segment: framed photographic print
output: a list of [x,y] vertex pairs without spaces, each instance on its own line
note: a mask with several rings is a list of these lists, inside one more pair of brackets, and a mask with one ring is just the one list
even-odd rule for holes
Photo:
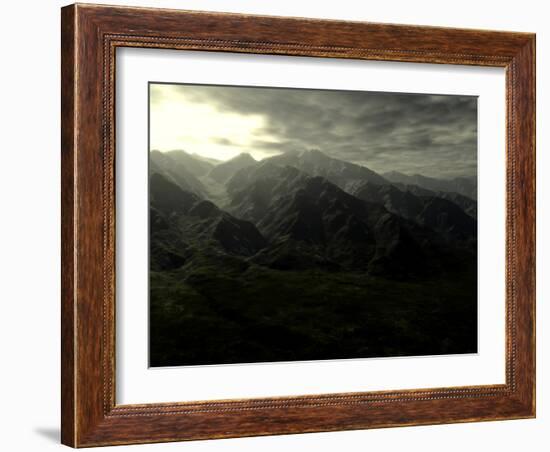
[[76,4],[62,8],[62,443],[78,447],[523,418],[535,417],[535,38],[533,34]]

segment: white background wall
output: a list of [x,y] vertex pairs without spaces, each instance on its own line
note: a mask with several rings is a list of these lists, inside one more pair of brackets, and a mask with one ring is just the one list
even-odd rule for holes
[[[1,124],[0,128],[1,158],[0,291],[0,358],[0,449],[8,451],[42,451],[59,449],[59,350],[60,236],[59,85],[59,9],[65,2],[28,0],[5,2],[2,6],[0,90]],[[513,421],[331,433],[123,447],[115,450],[251,451],[308,450],[388,450],[431,451],[498,450],[502,452],[520,450],[540,451],[549,450],[542,437],[550,431],[550,407],[547,348],[550,337],[544,329],[550,310],[544,305],[550,289],[547,277],[550,249],[546,231],[550,228],[550,217],[547,206],[550,198],[550,178],[543,179],[550,168],[548,149],[550,134],[543,124],[549,124],[550,81],[550,32],[547,26],[549,15],[544,2],[535,0],[509,1],[464,1],[458,2],[390,0],[376,2],[360,2],[352,0],[324,1],[284,1],[272,2],[236,0],[170,1],[116,0],[118,4],[356,20],[525,31],[537,32],[537,87],[538,202],[538,416],[536,420]]]

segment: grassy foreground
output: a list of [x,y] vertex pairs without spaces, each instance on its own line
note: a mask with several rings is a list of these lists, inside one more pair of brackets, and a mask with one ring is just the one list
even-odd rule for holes
[[243,262],[232,265],[205,262],[170,272],[150,272],[150,366],[167,366],[380,357],[468,353],[477,352],[477,283],[475,269],[466,273],[450,274],[431,279],[408,281],[389,280],[357,273],[342,273],[317,270],[305,271],[279,271]]

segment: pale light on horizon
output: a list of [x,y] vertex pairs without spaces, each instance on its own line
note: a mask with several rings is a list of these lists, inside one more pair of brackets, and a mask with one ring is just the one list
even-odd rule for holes
[[188,97],[175,85],[151,84],[150,89],[150,150],[158,150],[162,152],[174,150],[182,150],[188,153],[223,161],[228,160],[246,151],[258,160],[277,154],[278,152],[268,153],[261,150],[254,149],[254,142],[258,140],[275,143],[278,141],[265,133],[266,120],[265,116],[258,114],[241,114],[232,112],[222,111],[211,105],[203,102],[198,102]]
[[259,160],[286,152],[318,149],[330,157],[361,165],[381,174],[390,171],[444,178],[477,175],[477,96],[470,96],[335,90],[328,90],[164,83],[149,83],[150,105],[150,150],[166,151],[179,150],[224,162],[244,152]]

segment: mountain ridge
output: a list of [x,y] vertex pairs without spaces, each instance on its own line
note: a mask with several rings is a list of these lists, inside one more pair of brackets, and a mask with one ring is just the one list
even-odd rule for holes
[[[187,171],[170,178],[180,162],[190,156],[184,152],[162,157],[177,162],[173,168],[167,167],[167,176],[153,171],[151,177],[151,197],[155,215],[170,208],[169,214],[179,218],[177,227],[182,234],[202,243],[212,241],[227,252],[250,257],[261,265],[283,268],[317,266],[334,269],[347,268],[402,276],[425,270],[417,261],[426,253],[434,259],[452,244],[467,251],[476,237],[476,220],[464,210],[471,206],[463,195],[455,194],[442,196],[421,186],[392,183],[365,167],[333,158],[317,150],[291,152],[257,161],[249,153],[242,153],[210,170],[201,180],[209,179],[216,168],[223,168],[215,177],[227,193],[227,199],[220,205],[211,198],[206,189],[196,191],[187,179]],[[182,206],[175,205],[174,198],[180,199]],[[155,161],[161,160],[157,154],[152,154]],[[155,193],[163,189],[163,197]]]
[[263,161],[269,161],[275,164],[293,166],[304,172],[313,176],[321,176],[338,186],[346,191],[352,189],[353,185],[361,182],[368,181],[380,184],[387,183],[386,179],[377,173],[364,166],[331,157],[316,149],[297,152],[288,152],[264,159]]
[[396,171],[391,171],[382,174],[386,179],[393,183],[399,183],[407,185],[415,185],[432,191],[455,192],[477,201],[477,177],[471,176],[462,176],[449,179],[442,179],[415,174],[411,175],[406,174]]
[[207,176],[219,183],[224,183],[234,175],[239,170],[255,164],[258,162],[248,153],[243,152],[228,160],[220,163],[211,169]]

